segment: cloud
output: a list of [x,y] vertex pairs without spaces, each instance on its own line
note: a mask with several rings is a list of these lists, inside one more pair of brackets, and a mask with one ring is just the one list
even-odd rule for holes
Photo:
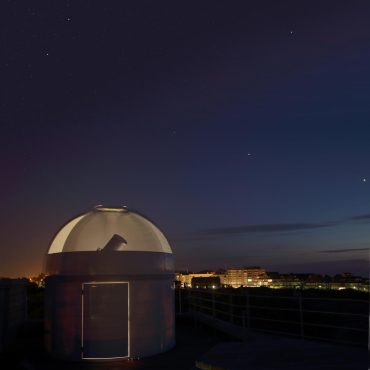
[[200,235],[199,232],[192,232],[186,235],[169,237],[168,239],[170,243],[194,242],[204,241],[208,242],[209,241],[218,241],[223,238],[221,237],[223,236],[213,235],[208,235],[204,234]]
[[335,222],[323,222],[321,223],[288,223],[266,224],[259,224],[247,225],[231,227],[225,227],[213,228],[201,230],[196,233],[199,235],[227,235],[240,234],[259,233],[282,232],[293,231],[308,230],[329,227],[335,226],[339,223]]
[[[221,238],[228,238],[228,237],[244,235],[255,233],[276,233],[274,234],[298,231],[306,231],[343,225],[348,224],[354,221],[360,223],[366,222],[364,223],[370,222],[370,214],[362,214],[339,220],[323,222],[303,223],[284,223],[262,224],[252,224],[237,226],[221,227],[217,227],[198,230],[185,235],[170,238],[170,242],[196,242],[210,240],[218,240]],[[336,253],[330,251],[323,251],[319,253]],[[339,251],[337,253],[345,253]]]
[[366,221],[366,220],[370,221],[370,214],[363,214],[365,215],[360,215],[351,217],[350,220],[359,221]]
[[327,250],[322,250],[317,253],[345,253],[359,251],[369,251],[370,249],[370,248],[352,248],[350,249],[345,249]]
[[305,271],[309,273],[314,273],[327,274],[334,275],[339,273],[345,271],[355,272],[355,274],[360,276],[367,277],[369,276],[369,267],[368,260],[364,258],[357,258],[355,259],[334,260],[318,261],[313,261],[300,263],[296,261],[295,263],[288,263],[280,264],[272,263],[265,266],[271,271],[276,271],[288,273],[289,272],[300,272]]

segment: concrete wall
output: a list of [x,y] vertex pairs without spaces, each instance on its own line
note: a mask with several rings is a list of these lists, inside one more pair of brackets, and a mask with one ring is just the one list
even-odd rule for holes
[[27,281],[23,279],[5,279],[0,281],[0,352],[2,352],[6,346],[15,338],[20,327],[25,321],[27,317]]

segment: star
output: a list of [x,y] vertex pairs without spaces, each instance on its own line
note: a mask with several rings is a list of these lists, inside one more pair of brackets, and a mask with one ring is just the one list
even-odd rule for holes
[[71,20],[72,19],[68,17],[66,20],[68,21],[66,22],[70,22]]
[[367,182],[367,178],[362,178],[362,182],[366,183]]
[[293,35],[294,33],[294,31],[292,30],[290,30],[290,35]]

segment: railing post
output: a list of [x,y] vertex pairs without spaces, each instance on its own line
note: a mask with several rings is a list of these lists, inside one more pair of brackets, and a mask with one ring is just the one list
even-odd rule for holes
[[247,321],[247,325],[248,331],[250,328],[250,300],[249,291],[247,287],[245,291],[246,301],[246,307]]
[[178,290],[179,294],[179,315],[183,314],[182,313],[182,298],[181,289],[182,289],[180,286]]
[[300,332],[301,338],[303,341],[304,337],[304,326],[303,313],[302,296],[302,292],[298,292],[299,309],[300,319]]
[[196,328],[197,325],[196,320],[195,308],[193,302],[194,297],[192,293],[193,293],[192,288],[189,288],[188,295],[188,301],[189,313],[190,313],[192,318],[193,324]]
[[230,293],[229,298],[229,316],[230,320],[229,318],[230,323],[233,323],[234,319],[233,321],[233,298],[232,293]]
[[212,317],[215,317],[215,292],[213,289],[212,294]]

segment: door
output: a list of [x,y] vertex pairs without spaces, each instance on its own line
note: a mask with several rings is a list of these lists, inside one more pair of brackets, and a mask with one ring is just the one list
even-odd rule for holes
[[82,358],[87,359],[98,359],[123,358],[129,356],[129,286],[128,282],[90,282],[82,284]]

